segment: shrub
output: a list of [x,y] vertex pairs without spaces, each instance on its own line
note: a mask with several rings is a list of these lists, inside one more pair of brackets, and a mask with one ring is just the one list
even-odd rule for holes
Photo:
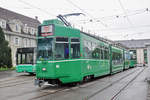
[[4,33],[1,27],[0,28],[0,67],[8,67],[8,68],[12,67],[11,53],[11,49],[12,48],[8,47],[8,43],[5,39]]

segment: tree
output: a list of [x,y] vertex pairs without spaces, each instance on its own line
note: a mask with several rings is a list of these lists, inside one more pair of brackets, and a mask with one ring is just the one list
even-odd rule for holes
[[4,33],[1,27],[0,28],[0,67],[8,67],[8,68],[12,67],[11,53],[11,49],[12,48],[8,47],[8,43],[5,39]]

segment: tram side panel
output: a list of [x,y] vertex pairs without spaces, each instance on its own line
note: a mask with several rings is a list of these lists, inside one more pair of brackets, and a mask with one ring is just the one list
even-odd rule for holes
[[136,66],[137,62],[136,60],[137,60],[136,54],[136,50],[130,50],[130,55],[131,57],[130,58],[129,67],[132,68]]
[[123,50],[119,48],[112,46],[111,47],[112,60],[111,64],[112,63],[110,67],[112,67],[111,70],[112,68],[112,73],[114,73],[118,72],[123,71],[124,65],[123,54]]
[[104,43],[101,41],[97,40],[92,37],[88,36],[89,35],[83,34],[81,32],[81,45],[82,43],[81,47],[82,49],[81,53],[82,55],[81,60],[82,58],[81,63],[82,61],[81,65],[81,69],[82,77],[90,76],[91,75],[95,77],[106,75],[110,73],[110,72],[109,68],[110,70],[109,54],[109,45]]
[[124,69],[129,69],[130,58],[130,54],[129,51],[128,51],[124,49]]

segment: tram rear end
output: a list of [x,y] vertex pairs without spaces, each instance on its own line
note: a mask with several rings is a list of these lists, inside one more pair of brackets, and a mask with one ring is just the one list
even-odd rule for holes
[[36,54],[35,55],[36,51],[35,53],[36,48],[34,47],[27,47],[25,48],[18,48],[17,50],[16,57],[16,61],[17,65],[16,68],[16,72],[20,73],[25,72],[25,73],[34,74],[36,70],[35,66],[35,62]]

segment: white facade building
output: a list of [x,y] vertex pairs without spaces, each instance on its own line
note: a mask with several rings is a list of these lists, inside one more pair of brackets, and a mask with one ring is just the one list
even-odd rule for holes
[[17,48],[28,47],[36,47],[36,42],[37,28],[40,23],[37,19],[30,18],[26,16],[16,13],[6,9],[0,7],[0,26],[3,30],[5,34],[5,39],[9,42],[9,46],[11,47],[12,58],[12,62],[13,66],[16,66],[16,52]]

